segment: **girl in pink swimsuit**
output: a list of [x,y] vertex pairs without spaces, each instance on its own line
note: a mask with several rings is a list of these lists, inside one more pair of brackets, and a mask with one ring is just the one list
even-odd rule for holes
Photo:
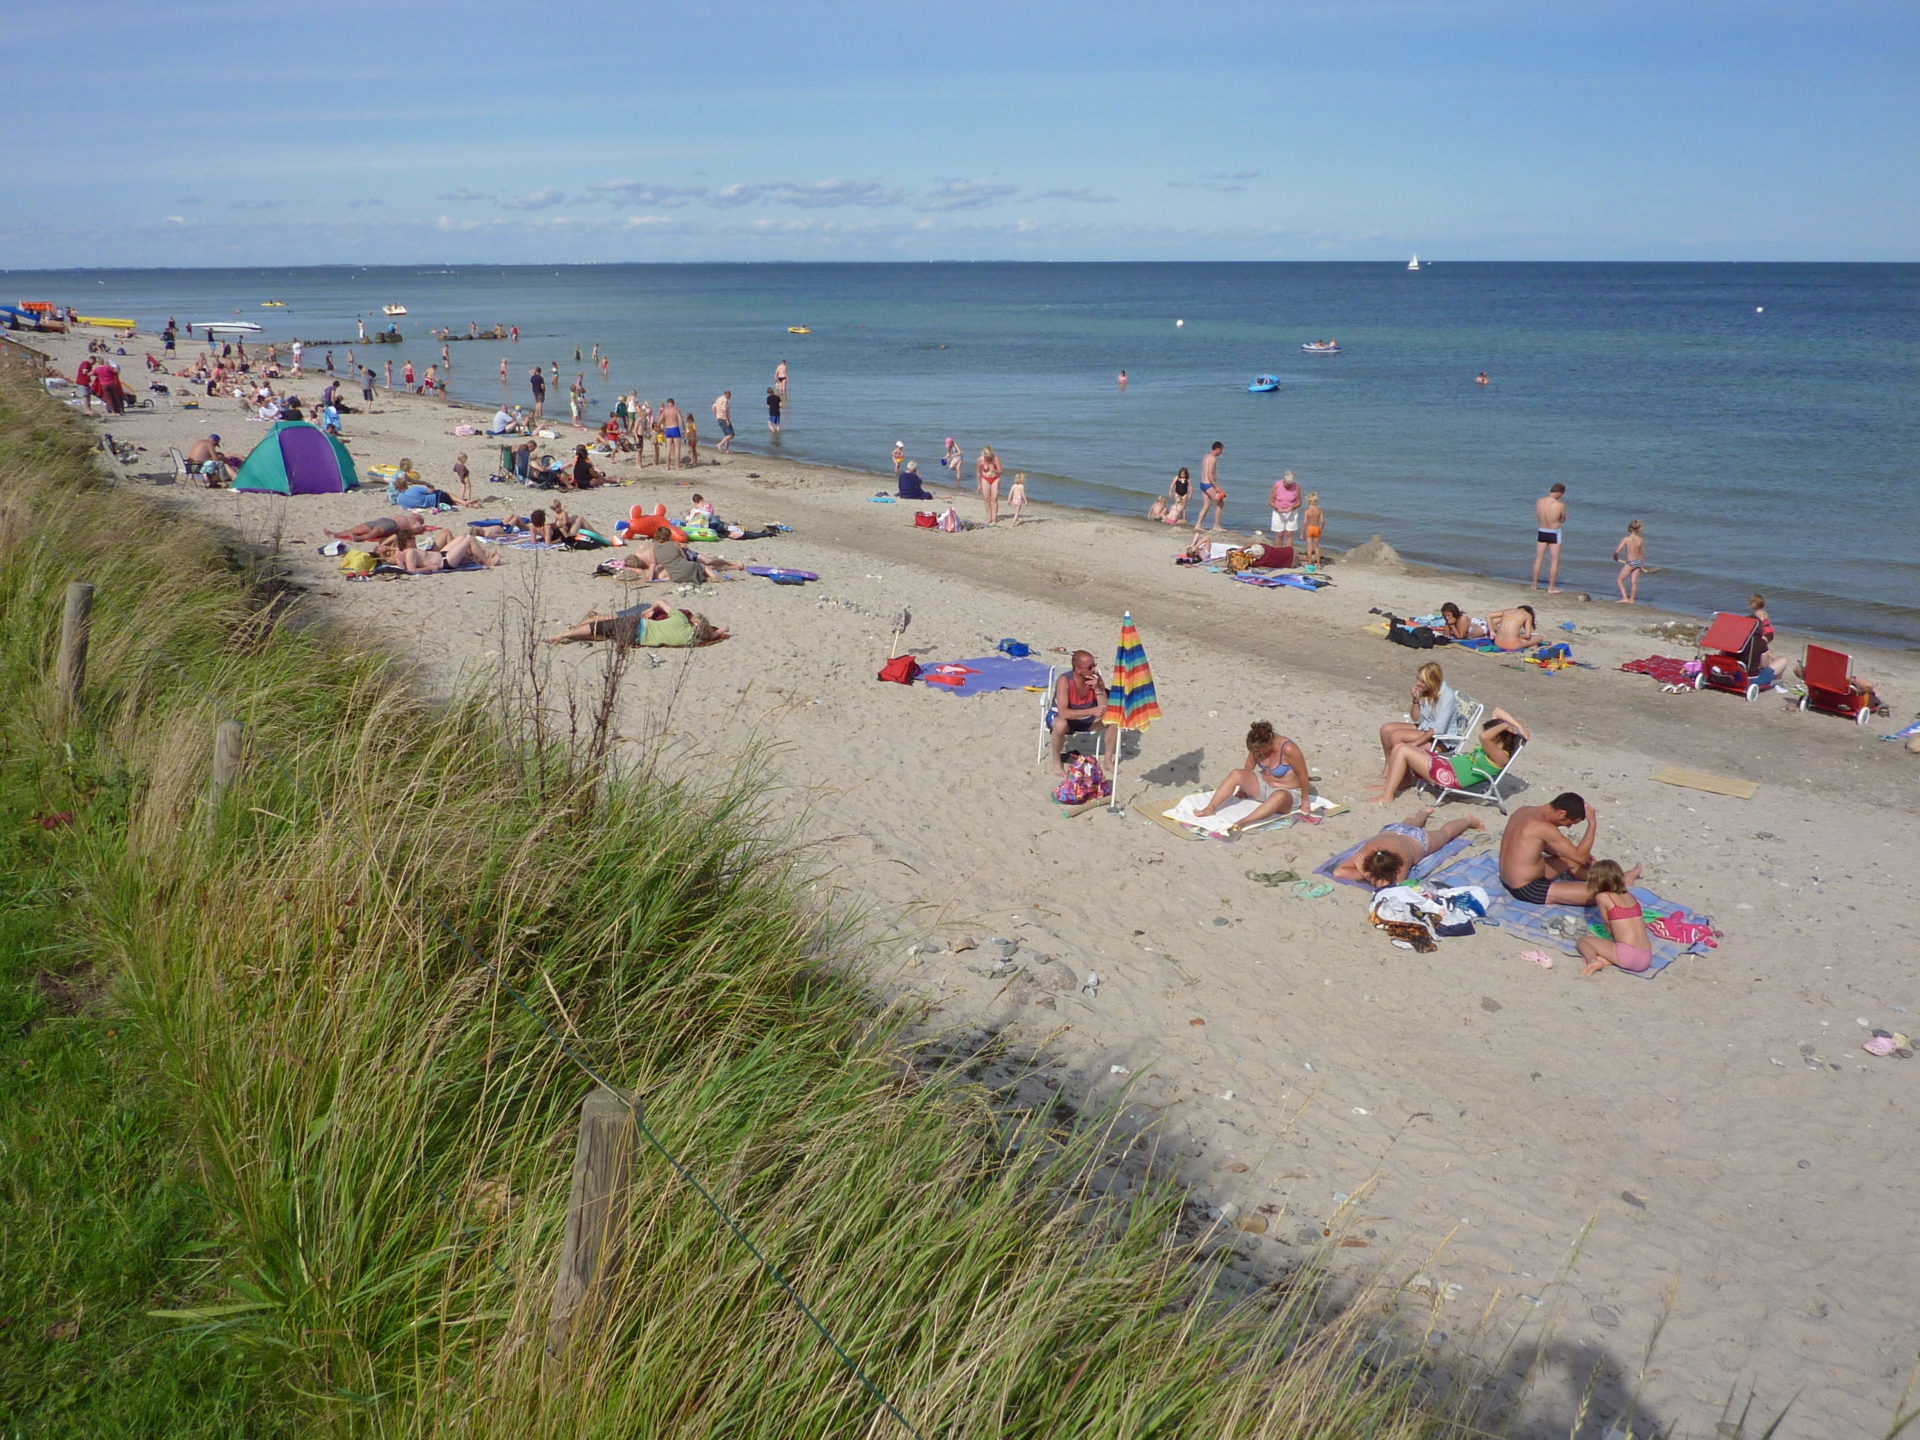
[[1652,958],[1648,931],[1639,901],[1631,894],[1620,866],[1612,860],[1595,860],[1587,875],[1588,904],[1597,906],[1612,938],[1584,935],[1577,941],[1577,950],[1585,963],[1582,974],[1588,977],[1611,965],[1636,974],[1648,970]]

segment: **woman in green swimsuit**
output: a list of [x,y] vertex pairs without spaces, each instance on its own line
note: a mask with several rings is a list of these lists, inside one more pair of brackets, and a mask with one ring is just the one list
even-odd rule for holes
[[1482,726],[1479,746],[1453,755],[1437,755],[1422,746],[1400,744],[1389,754],[1387,769],[1378,798],[1380,804],[1389,804],[1411,777],[1449,788],[1461,789],[1493,779],[1507,764],[1516,750],[1531,737],[1521,723],[1506,710],[1496,707]]

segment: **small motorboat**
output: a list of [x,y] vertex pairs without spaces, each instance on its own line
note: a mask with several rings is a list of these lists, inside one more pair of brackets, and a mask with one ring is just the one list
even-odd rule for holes
[[788,326],[788,333],[796,335],[808,335],[812,333],[809,327],[801,326]]
[[1324,341],[1303,342],[1300,348],[1304,352],[1312,354],[1337,354],[1342,352],[1338,341],[1329,339]]
[[216,332],[247,334],[259,333],[261,329],[259,325],[249,322],[201,322],[197,328],[210,335]]
[[382,313],[387,317],[403,316],[408,313],[407,308],[403,305],[395,303],[390,303],[382,306]]
[[1269,374],[1260,374],[1246,386],[1248,393],[1270,393],[1278,391],[1282,383],[1278,376]]
[[262,308],[285,308],[286,302],[282,300],[269,300],[261,302]]

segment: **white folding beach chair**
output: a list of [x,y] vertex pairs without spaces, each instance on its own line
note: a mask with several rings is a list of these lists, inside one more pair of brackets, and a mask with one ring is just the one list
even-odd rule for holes
[[[1059,678],[1067,672],[1064,667],[1054,666],[1049,669],[1044,692],[1041,698],[1041,712],[1037,743],[1036,761],[1042,763],[1048,758],[1049,740],[1057,712],[1055,701]],[[1077,741],[1091,740],[1095,748],[1094,753],[1099,755],[1102,739],[1101,727],[1097,726],[1092,730],[1069,734],[1063,738],[1062,754],[1073,753]]]
[[185,481],[192,478],[192,472],[181,451],[176,447],[169,447],[168,453],[173,469],[173,473],[175,481]]
[[1456,691],[1456,706],[1452,725],[1443,733],[1434,734],[1430,748],[1437,754],[1452,754],[1474,741],[1478,735],[1486,707],[1463,692]]
[[1437,803],[1445,803],[1449,798],[1484,800],[1491,800],[1502,815],[1507,814],[1506,799],[1501,790],[1524,750],[1526,742],[1517,740],[1508,760],[1491,779],[1464,788],[1443,786],[1432,780],[1422,781],[1421,786],[1434,790]]

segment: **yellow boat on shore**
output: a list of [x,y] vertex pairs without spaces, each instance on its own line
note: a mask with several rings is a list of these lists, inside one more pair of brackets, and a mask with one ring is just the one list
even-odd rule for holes
[[136,329],[136,321],[129,318],[117,318],[76,315],[75,320],[78,324],[120,329]]

